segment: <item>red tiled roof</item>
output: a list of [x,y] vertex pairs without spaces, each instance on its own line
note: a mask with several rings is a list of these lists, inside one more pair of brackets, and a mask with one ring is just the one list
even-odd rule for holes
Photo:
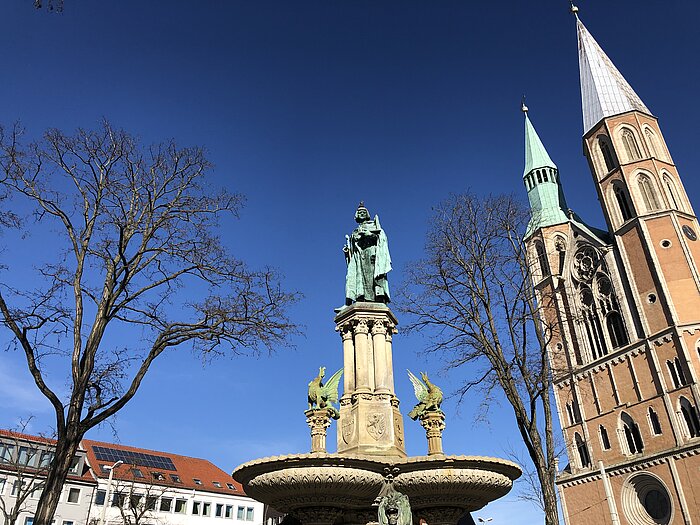
[[[134,465],[123,465],[114,470],[113,479],[164,486],[233,495],[245,496],[242,486],[238,482],[234,481],[230,475],[207,460],[158,451],[138,448],[124,445],[84,439],[82,443],[87,453],[88,462],[97,478],[108,478],[108,471],[102,471],[102,465],[112,466],[112,462],[98,461],[92,446],[105,447],[118,450],[168,457],[174,464],[176,471],[164,470],[148,466]],[[133,471],[135,467],[143,473],[143,478],[135,477]],[[179,476],[181,483],[174,482],[171,477],[171,473]],[[154,479],[154,472],[162,474],[165,480]],[[231,484],[234,488],[233,490],[228,488],[227,484]],[[195,483],[195,479],[201,480],[201,484]],[[215,486],[214,482],[218,482],[222,487]]]
[[40,436],[36,436],[13,431],[8,430],[4,429],[0,429],[0,436],[9,437],[15,439],[25,440],[38,443],[50,444],[55,445],[57,441],[56,440]]

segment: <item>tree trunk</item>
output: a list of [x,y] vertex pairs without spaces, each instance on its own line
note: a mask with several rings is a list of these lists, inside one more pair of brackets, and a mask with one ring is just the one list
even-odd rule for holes
[[559,518],[556,494],[556,490],[553,477],[548,475],[546,483],[542,483],[542,498],[544,506],[545,518],[545,525],[559,525]]
[[66,430],[70,433],[63,437],[58,438],[54,460],[48,471],[44,489],[39,499],[35,513],[34,520],[34,525],[50,525],[53,518],[62,493],[64,484],[68,475],[72,460],[80,444],[82,438],[82,434],[76,434],[69,426]]

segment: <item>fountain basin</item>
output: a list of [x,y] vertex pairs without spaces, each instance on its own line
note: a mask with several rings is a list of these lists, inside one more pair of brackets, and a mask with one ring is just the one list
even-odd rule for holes
[[376,521],[376,510],[372,507],[385,479],[392,478],[396,489],[408,496],[416,519],[424,518],[429,524],[455,523],[462,514],[480,509],[488,503],[508,493],[513,483],[521,474],[520,468],[513,462],[489,457],[433,455],[407,458],[311,453],[270,457],[250,461],[238,467],[233,473],[234,479],[242,484],[248,495],[271,506],[279,511],[293,515],[305,523],[360,523],[364,525],[369,521]]

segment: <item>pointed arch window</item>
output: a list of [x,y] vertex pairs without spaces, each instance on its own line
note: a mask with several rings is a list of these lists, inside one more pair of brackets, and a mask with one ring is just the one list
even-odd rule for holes
[[550,271],[546,252],[543,243],[539,241],[535,241],[535,249],[542,278],[550,275]]
[[627,334],[623,322],[622,317],[616,310],[608,314],[606,318],[606,323],[611,343],[614,348],[618,348],[626,345],[628,342]]
[[633,217],[632,207],[629,198],[629,196],[626,189],[621,181],[615,181],[613,184],[613,189],[623,223]]
[[684,371],[681,365],[681,363],[678,357],[676,357],[672,360],[667,360],[667,365],[669,372],[671,378],[674,386],[674,388],[678,388],[686,384],[687,384]]
[[564,267],[566,255],[566,243],[563,237],[557,237],[555,241],[555,248],[557,252],[558,256],[558,274],[563,276],[564,271]]
[[623,128],[621,135],[623,145],[629,161],[640,160],[642,157],[640,149],[634,134],[629,128]]
[[649,421],[652,433],[652,434],[657,435],[663,434],[662,432],[658,416],[656,412],[654,411],[652,407],[649,407],[648,412]]
[[609,450],[611,447],[608,434],[606,429],[603,425],[599,425],[599,432],[601,440],[602,449],[605,450]]
[[581,468],[586,468],[591,466],[591,461],[587,446],[581,435],[577,432],[575,435],[575,443],[579,457],[579,461]]
[[602,156],[608,173],[617,167],[617,163],[613,153],[609,138],[604,135],[599,135],[597,138],[598,147]]
[[646,174],[642,174],[637,178],[640,191],[647,211],[651,211],[658,210],[660,207],[659,202],[650,177]]
[[637,454],[643,451],[644,446],[639,428],[635,421],[625,412],[621,412],[621,424],[622,426],[621,431],[628,454]]
[[685,397],[681,396],[679,400],[680,411],[686,428],[687,434],[690,438],[700,437],[700,422],[696,408]]
[[652,157],[659,158],[658,151],[659,153],[658,143],[655,135],[649,127],[644,127],[644,132],[649,151]]
[[680,202],[675,184],[671,178],[668,174],[663,174],[663,181],[667,191],[669,200],[673,208],[677,210],[682,210],[679,204]]

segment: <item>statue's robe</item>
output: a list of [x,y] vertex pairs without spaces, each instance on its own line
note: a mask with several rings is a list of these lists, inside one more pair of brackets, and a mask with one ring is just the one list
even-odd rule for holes
[[354,230],[350,240],[350,257],[348,263],[346,282],[346,298],[350,301],[363,301],[389,303],[390,299],[388,283],[386,275],[392,269],[387,238],[379,223],[379,219],[376,215],[374,220],[362,223]]

